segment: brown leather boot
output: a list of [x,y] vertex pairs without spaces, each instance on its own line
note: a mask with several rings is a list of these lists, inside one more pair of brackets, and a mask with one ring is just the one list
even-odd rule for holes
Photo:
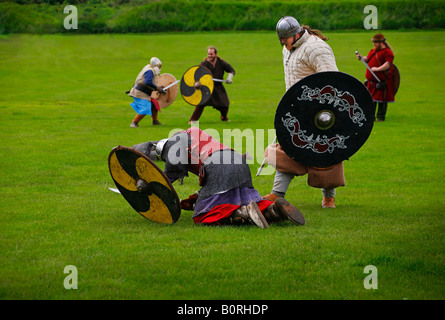
[[330,198],[326,197],[323,197],[322,204],[322,208],[336,208],[335,203],[335,199],[334,197]]
[[284,221],[284,220],[278,212],[276,212],[275,208],[275,204],[271,204],[264,212],[263,215],[266,219],[268,223],[280,222]]
[[278,197],[280,198],[276,199],[273,205],[275,210],[282,218],[282,219],[289,220],[293,223],[297,225],[304,225],[305,223],[305,219],[299,209],[294,206],[282,197]]

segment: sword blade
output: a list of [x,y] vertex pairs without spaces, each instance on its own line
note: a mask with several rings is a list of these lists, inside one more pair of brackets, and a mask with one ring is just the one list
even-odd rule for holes
[[[263,169],[266,163],[267,159],[268,158],[264,158],[264,159],[256,175],[257,176],[259,176]],[[276,136],[272,144],[275,144],[277,142],[277,138]]]
[[180,80],[178,80],[174,82],[164,88],[164,91],[166,91],[166,90],[180,82]]
[[[380,80],[374,73],[370,68],[368,64],[363,60],[361,56],[360,55],[360,60],[370,72],[379,83],[381,82]],[[356,51],[356,54],[358,54],[358,51]]]
[[226,83],[228,81],[226,80],[220,79],[212,78],[213,81],[218,82],[222,82]]
[[379,78],[375,75],[373,71],[372,71],[367,63],[361,59],[362,62],[374,77],[379,83],[381,82]]
[[268,158],[264,158],[264,159],[256,175],[257,176],[259,176],[263,169],[266,163],[267,159]]
[[118,189],[114,188],[110,188],[108,189],[114,192],[117,193],[121,194],[119,193],[121,193]]

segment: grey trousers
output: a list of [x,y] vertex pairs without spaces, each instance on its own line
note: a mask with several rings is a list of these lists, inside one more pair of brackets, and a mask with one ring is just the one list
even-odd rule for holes
[[[276,170],[272,192],[274,194],[281,197],[284,197],[290,184],[295,175],[286,173]],[[330,198],[335,197],[335,188],[329,189],[322,188],[321,190],[324,197]]]

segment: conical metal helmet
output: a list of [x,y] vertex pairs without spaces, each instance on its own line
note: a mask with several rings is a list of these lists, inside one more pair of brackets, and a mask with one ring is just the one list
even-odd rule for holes
[[162,63],[160,59],[156,57],[152,57],[150,60],[150,65],[153,67],[159,67],[163,64]]
[[288,16],[283,16],[278,22],[276,26],[276,29],[277,35],[282,46],[283,45],[284,45],[286,39],[293,36],[297,35],[301,30],[301,27],[299,23],[294,17]]

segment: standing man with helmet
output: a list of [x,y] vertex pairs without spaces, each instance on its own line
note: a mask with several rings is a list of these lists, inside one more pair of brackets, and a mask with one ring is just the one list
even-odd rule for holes
[[394,67],[393,62],[394,58],[394,54],[390,46],[383,35],[384,34],[378,33],[372,39],[374,47],[365,58],[357,53],[358,59],[368,63],[369,68],[371,69],[380,80],[380,82],[375,79],[371,72],[367,68],[366,73],[366,85],[372,96],[374,101],[375,109],[377,110],[376,121],[380,122],[385,121],[388,102],[394,102],[395,98],[395,91],[393,77],[393,73]]
[[[229,122],[230,121],[227,116],[229,109],[229,99],[226,91],[222,83],[222,82],[215,81],[213,92],[209,100],[205,104],[196,106],[194,111],[190,119],[189,123],[198,121],[202,114],[205,106],[211,106],[220,111],[221,117],[221,121]],[[226,83],[231,84],[233,80],[233,76],[235,75],[235,71],[229,63],[221,59],[217,54],[217,49],[211,45],[207,51],[207,58],[199,65],[205,67],[210,70],[214,78],[222,80],[226,71],[228,75]]]
[[[278,21],[276,30],[280,43],[283,47],[283,61],[285,77],[286,91],[303,78],[315,73],[327,71],[338,71],[333,51],[326,42],[327,38],[318,30],[313,30],[306,26],[300,26],[299,22],[293,17],[285,16]],[[274,144],[267,147],[265,152],[266,158],[275,156],[277,158],[267,161],[271,164],[275,165],[276,171],[272,192],[262,198],[273,201],[279,197],[284,197],[293,178],[296,176],[308,174],[308,184],[313,187],[321,188],[323,196],[322,205],[323,208],[335,208],[335,188],[341,186],[345,186],[344,171],[342,162],[327,168],[319,168],[304,165],[291,159],[283,150],[279,144]]]
[[158,120],[158,113],[160,109],[159,103],[155,99],[151,98],[151,92],[156,91],[164,95],[163,87],[157,85],[161,67],[162,67],[162,62],[156,57],[152,57],[149,64],[144,67],[138,75],[132,88],[129,93],[129,96],[133,97],[134,102],[130,104],[137,113],[130,126],[131,127],[139,127],[138,123],[147,115],[152,115],[152,125],[158,125],[162,124]]

